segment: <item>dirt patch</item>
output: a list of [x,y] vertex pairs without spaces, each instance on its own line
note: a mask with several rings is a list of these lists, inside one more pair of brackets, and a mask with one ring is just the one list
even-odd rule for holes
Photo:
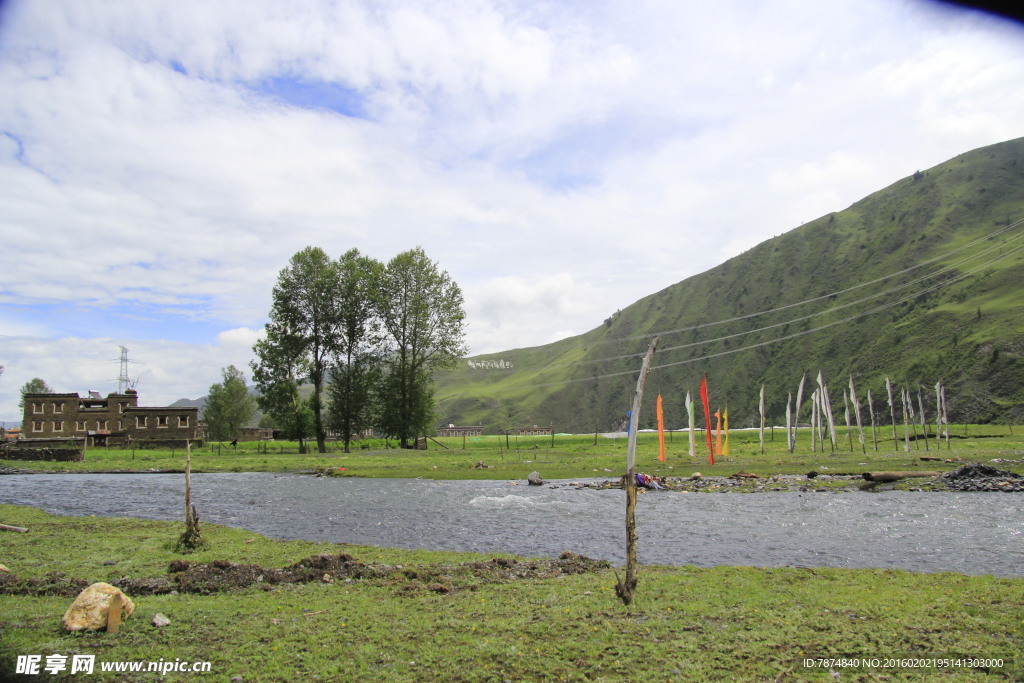
[[[573,574],[596,572],[610,567],[610,563],[565,551],[558,559],[525,560],[500,558],[477,562],[398,566],[362,563],[347,554],[322,554],[308,557],[282,569],[267,568],[256,564],[237,564],[223,559],[205,563],[191,563],[185,560],[173,560],[166,576],[137,578],[126,577],[109,582],[131,596],[177,593],[206,594],[243,589],[255,586],[269,590],[283,584],[350,582],[360,580],[379,580],[399,587],[403,593],[430,591],[443,594],[462,588],[474,588],[483,583],[499,583],[527,579],[548,579]],[[84,580],[67,578],[58,572],[52,572],[44,579],[21,579],[12,574],[0,574],[0,594],[21,595],[54,595],[74,597],[90,583]]]
[[56,571],[48,572],[43,579],[26,578],[22,579],[11,573],[4,572],[0,574],[0,595],[5,594],[39,596],[60,596],[74,598],[90,584],[83,580],[65,577],[63,573]]

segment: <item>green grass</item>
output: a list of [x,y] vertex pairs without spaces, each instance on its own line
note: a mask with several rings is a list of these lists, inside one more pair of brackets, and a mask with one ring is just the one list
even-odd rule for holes
[[[192,452],[192,470],[196,472],[281,471],[330,471],[333,476],[452,479],[524,479],[534,469],[546,479],[617,477],[625,471],[626,437],[612,439],[590,435],[556,435],[553,445],[548,437],[508,438],[492,436],[467,438],[464,449],[462,438],[438,439],[447,449],[431,441],[427,451],[354,449],[354,453],[298,454],[296,443],[240,443],[237,449],[216,443]],[[638,436],[637,470],[658,476],[688,476],[697,470],[706,476],[727,476],[741,470],[757,474],[804,474],[810,471],[859,474],[865,471],[921,469],[942,471],[955,468],[959,463],[922,461],[922,456],[967,461],[1016,460],[997,464],[1000,468],[1024,474],[1024,429],[995,425],[952,425],[950,448],[930,438],[927,452],[923,440],[912,443],[910,452],[894,448],[891,428],[878,430],[880,439],[887,434],[889,441],[880,441],[877,453],[867,430],[867,453],[862,452],[854,429],[852,452],[844,426],[838,429],[841,448],[835,453],[810,452],[810,431],[801,429],[795,454],[787,451],[784,429],[766,430],[763,455],[757,431],[732,431],[730,456],[717,456],[715,466],[709,466],[703,434],[697,433],[696,462],[689,456],[687,431],[666,435],[666,462],[659,462],[657,434],[644,432]],[[183,471],[185,463],[183,450],[132,450],[91,448],[82,463],[0,460],[0,465],[43,472],[70,471]],[[366,444],[374,449],[384,446],[383,441]]]
[[[450,593],[437,593],[403,574],[382,579],[287,585],[204,595],[136,596],[137,610],[117,634],[62,632],[59,621],[71,598],[4,595],[0,601],[0,674],[12,671],[17,654],[94,654],[99,661],[211,661],[212,674],[199,680],[287,681],[300,680],[366,681],[701,680],[832,681],[828,669],[804,668],[806,658],[1003,658],[1003,668],[835,668],[841,680],[1020,680],[1024,673],[1024,580],[971,577],[950,573],[921,575],[902,571],[735,567],[641,567],[636,603],[626,609],[614,594],[612,571],[495,583],[453,576]],[[30,534],[4,534],[1,560],[19,578],[43,578],[52,570],[91,581],[161,576],[178,556],[172,549],[181,524],[127,519],[63,518],[25,507],[0,506],[0,520],[31,528]],[[482,555],[398,550],[268,539],[244,530],[204,525],[207,549],[187,557],[192,563],[222,559],[279,568],[313,554],[347,552],[363,562],[403,566],[409,574],[447,572],[457,563],[483,559]],[[130,678],[96,673],[89,680],[198,680],[192,673]],[[160,630],[148,624],[157,611],[170,617],[171,625]],[[61,680],[45,674],[24,680]]]

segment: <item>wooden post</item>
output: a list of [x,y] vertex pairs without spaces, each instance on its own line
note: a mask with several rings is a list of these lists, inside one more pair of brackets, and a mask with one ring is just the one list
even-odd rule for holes
[[930,451],[927,432],[928,428],[924,408],[920,385],[919,384],[918,395],[918,402],[923,432],[925,447],[925,451]]
[[178,542],[179,548],[189,551],[194,550],[202,545],[202,541],[197,510],[191,503],[190,460],[190,442],[186,440],[185,492],[185,530]]
[[787,445],[788,449],[791,454],[794,452],[794,440],[793,436],[792,413],[791,402],[792,404],[792,393],[789,393],[787,398],[786,415]]
[[855,414],[856,422],[858,429],[858,434],[859,442],[862,447],[862,453],[866,455],[866,446],[859,401],[856,394],[855,387],[852,375],[850,376],[850,398]]
[[878,452],[878,439],[875,415],[873,408],[873,401],[870,388],[867,391],[867,399],[871,423],[873,442],[875,452]]
[[[796,434],[799,427],[799,418],[802,402],[806,373],[802,377],[798,388],[794,416],[794,433],[793,438],[795,447]],[[813,441],[813,435],[812,437],[812,443]]]
[[121,622],[121,614],[123,606],[122,596],[117,592],[111,598],[108,609],[106,631],[108,633],[114,634],[118,633]]
[[759,400],[760,428],[759,434],[760,442],[760,449],[761,455],[764,455],[765,450],[764,441],[765,417],[764,400],[764,383],[760,389]]
[[893,400],[891,384],[889,377],[887,376],[885,381],[886,385],[888,404],[890,409],[890,413],[893,435],[894,449],[898,451],[898,441],[896,421],[895,406]]
[[851,452],[853,452],[852,431],[850,417],[850,408],[848,396],[844,390],[843,394],[844,400],[844,417],[847,430],[848,442]]
[[638,380],[631,413],[627,453],[627,467],[625,487],[626,491],[626,530],[627,542],[626,549],[627,561],[624,580],[617,580],[615,591],[626,606],[630,605],[633,599],[633,592],[637,583],[637,575],[635,509],[637,492],[636,487],[635,452],[640,410],[645,380],[650,370],[650,364],[661,337],[655,337],[652,341],[643,361]]

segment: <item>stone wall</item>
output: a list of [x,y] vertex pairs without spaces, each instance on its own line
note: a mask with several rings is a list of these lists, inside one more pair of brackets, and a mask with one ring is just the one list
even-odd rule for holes
[[40,448],[8,447],[0,450],[0,458],[8,460],[34,460],[70,462],[75,461],[84,461],[84,454],[81,448]]

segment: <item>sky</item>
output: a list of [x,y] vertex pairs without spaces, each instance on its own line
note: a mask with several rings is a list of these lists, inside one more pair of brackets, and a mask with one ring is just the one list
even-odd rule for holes
[[0,422],[20,422],[19,388],[37,376],[59,392],[117,391],[120,345],[129,349],[129,370],[144,406],[203,396],[230,363],[245,370],[268,315],[272,285],[292,254],[312,244],[337,257],[353,247],[381,261],[418,246],[459,284],[465,297],[470,352],[480,354],[543,344],[591,330],[617,310],[905,177],[969,150],[1024,136],[1024,26],[1007,19],[925,0],[716,0],[593,0],[239,1],[17,0],[0,3],[0,366]]

